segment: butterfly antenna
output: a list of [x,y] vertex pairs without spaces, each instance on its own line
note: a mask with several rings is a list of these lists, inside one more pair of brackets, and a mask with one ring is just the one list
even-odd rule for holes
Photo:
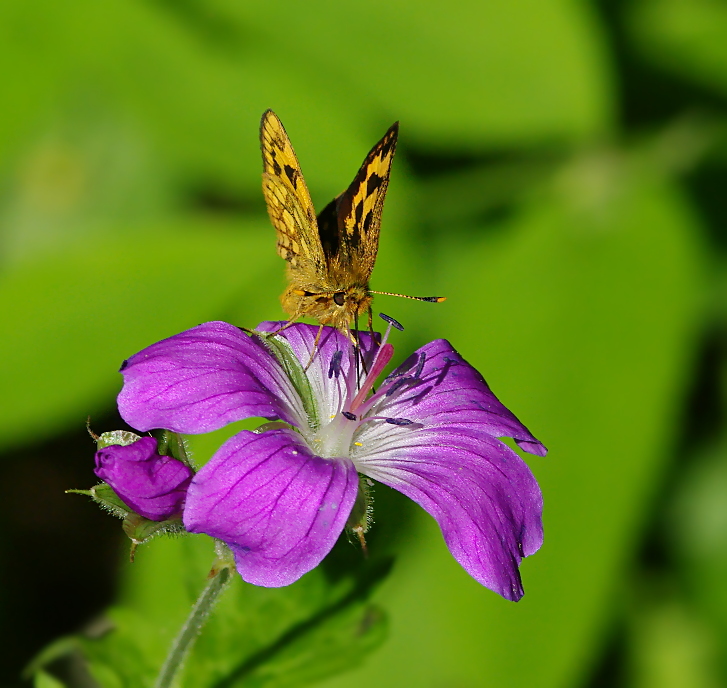
[[429,297],[421,296],[414,296],[397,293],[376,291],[369,291],[368,294],[386,295],[427,302],[437,303],[445,301],[447,297],[427,296]]

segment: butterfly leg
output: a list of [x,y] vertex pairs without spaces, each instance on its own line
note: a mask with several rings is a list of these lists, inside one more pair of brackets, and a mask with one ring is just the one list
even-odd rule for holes
[[[354,351],[355,355],[356,369],[358,372],[358,382],[360,386],[361,376],[366,377],[369,371],[363,352],[361,345],[360,331],[358,325],[358,313],[354,317],[354,322],[356,337],[352,338],[354,342]],[[372,323],[369,323],[372,334],[372,341],[375,341],[373,334]]]
[[279,328],[276,330],[270,333],[272,335],[276,335],[288,328],[294,324],[295,324],[299,316],[295,315],[297,316],[294,317]]
[[314,342],[312,351],[311,352],[310,358],[304,369],[304,372],[308,370],[313,361],[318,348],[318,346],[324,325],[320,325],[317,332]]
[[354,349],[354,361],[357,374],[357,388],[360,388],[361,374],[361,370],[363,369],[365,374],[365,367],[361,351],[358,324],[358,315],[357,312],[354,316],[354,332],[348,331],[348,338],[352,341]]

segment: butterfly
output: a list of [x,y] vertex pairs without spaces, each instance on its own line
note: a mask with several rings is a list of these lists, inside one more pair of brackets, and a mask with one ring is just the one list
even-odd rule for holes
[[369,290],[369,282],[377,254],[382,212],[398,135],[398,122],[392,125],[381,139],[369,152],[350,186],[327,205],[317,216],[297,158],[289,138],[280,120],[271,109],[262,115],[260,134],[263,163],[263,191],[271,221],[277,232],[277,252],[287,263],[288,286],[281,296],[282,306],[293,322],[303,317],[315,318],[320,324],[333,326],[346,335],[355,343],[350,327],[352,320],[358,328],[358,316],[368,312],[370,330],[372,326],[372,294],[386,294],[433,302],[444,301],[443,297],[413,297]]

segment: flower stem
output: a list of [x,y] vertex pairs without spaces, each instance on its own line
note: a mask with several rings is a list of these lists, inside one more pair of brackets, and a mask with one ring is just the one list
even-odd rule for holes
[[154,685],[154,688],[170,688],[177,673],[181,668],[186,658],[217,600],[231,578],[232,567],[229,561],[222,561],[218,559],[210,573],[208,582],[192,608],[188,617],[174,640]]

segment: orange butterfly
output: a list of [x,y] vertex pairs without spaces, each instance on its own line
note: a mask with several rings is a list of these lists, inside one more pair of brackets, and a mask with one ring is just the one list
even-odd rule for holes
[[263,166],[263,189],[269,215],[277,233],[277,248],[279,255],[287,261],[288,286],[281,297],[282,305],[292,322],[306,316],[314,318],[321,324],[334,326],[353,340],[349,324],[367,311],[371,328],[371,305],[374,294],[386,294],[433,302],[443,301],[444,297],[414,297],[386,292],[374,292],[369,289],[369,281],[376,259],[383,206],[398,135],[398,123],[393,124],[383,137],[370,151],[350,186],[326,206],[317,217],[294,150],[282,123],[271,109],[263,114],[260,131]]

